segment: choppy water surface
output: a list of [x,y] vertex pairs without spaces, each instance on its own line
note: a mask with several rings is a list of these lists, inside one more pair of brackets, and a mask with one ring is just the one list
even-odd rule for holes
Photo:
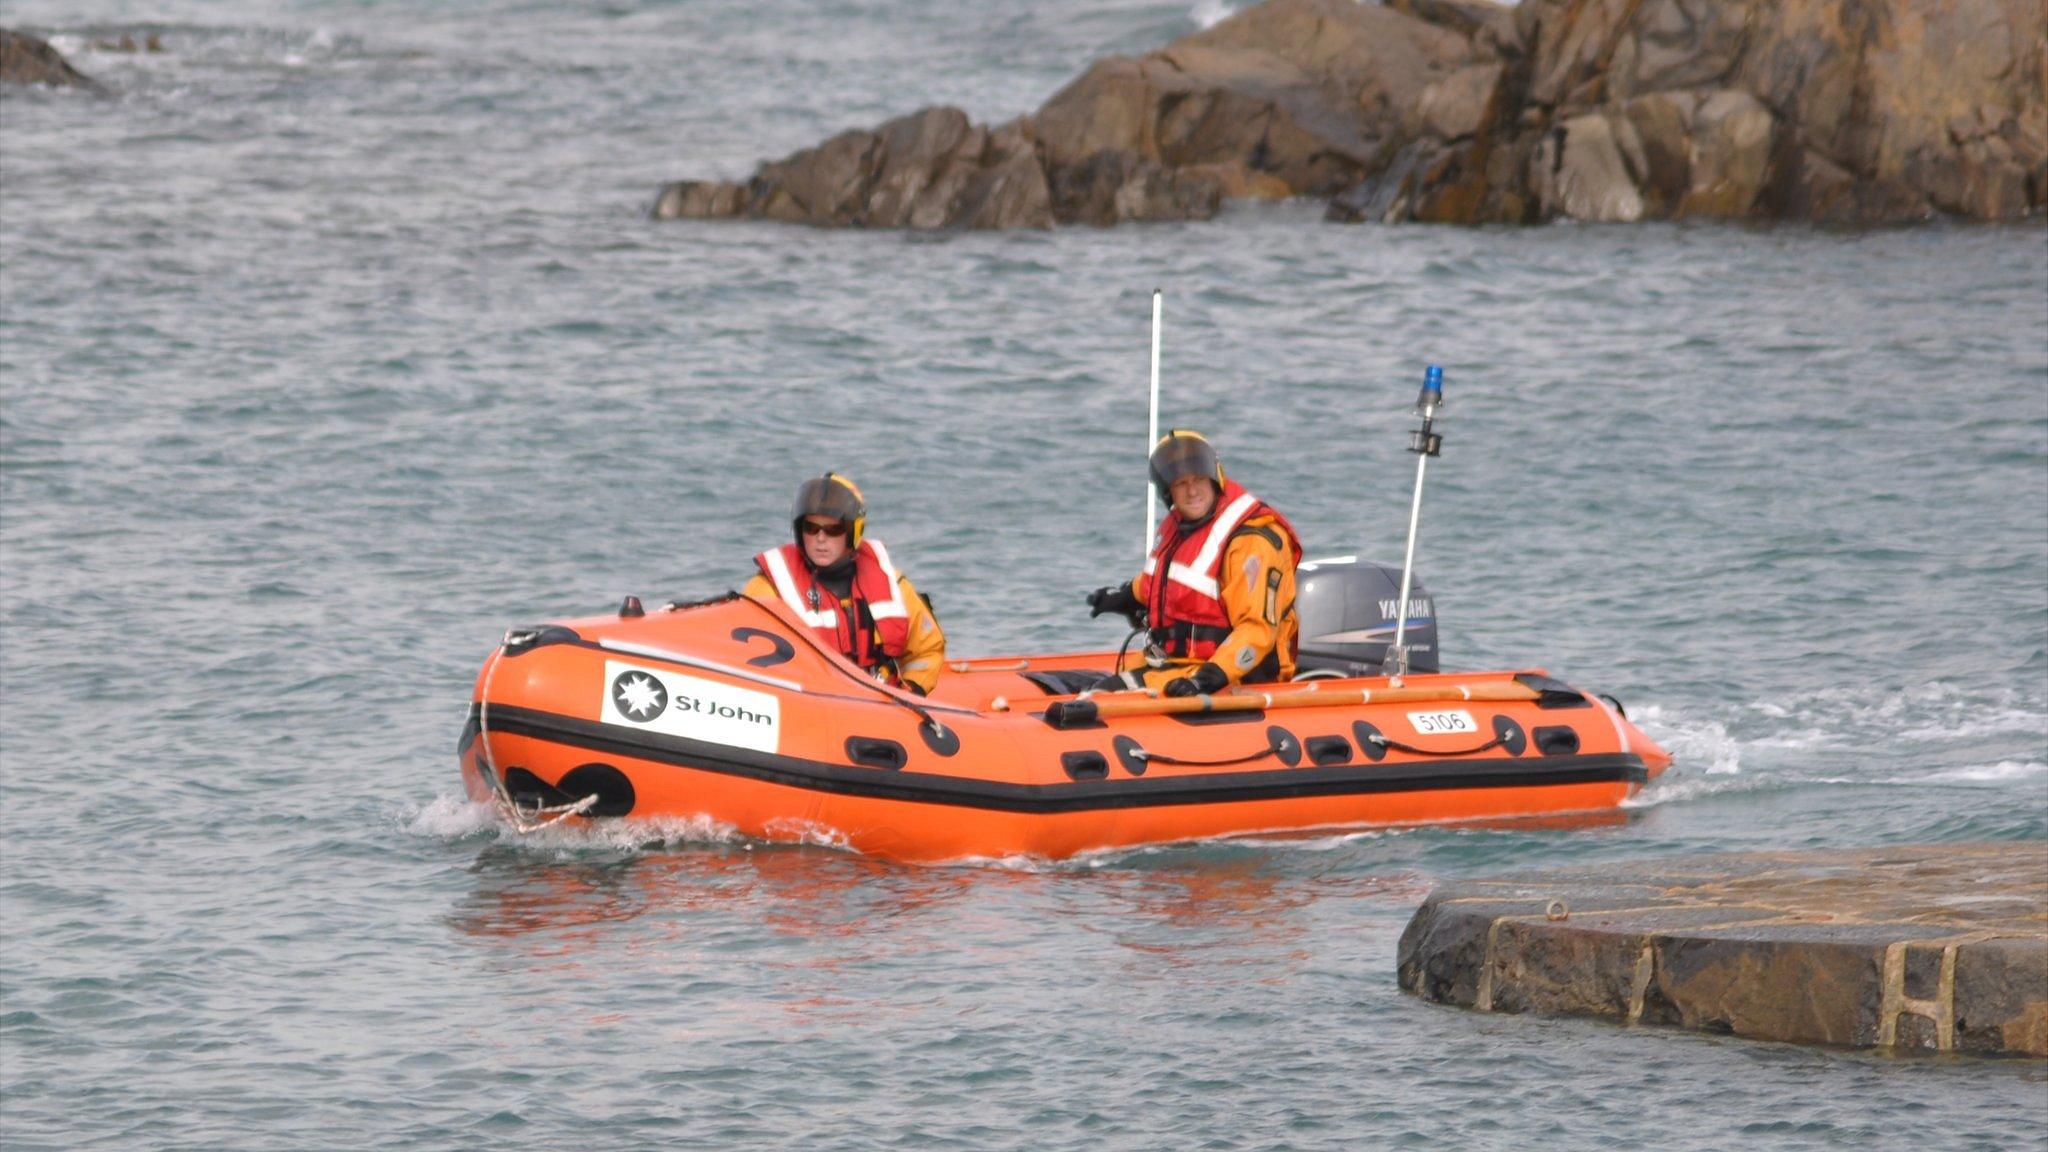
[[[1411,908],[1442,878],[1689,851],[2048,836],[2048,245],[2039,226],[1841,233],[1723,227],[1323,228],[1313,205],[1241,209],[1210,225],[936,237],[646,222],[660,179],[744,173],[754,160],[939,100],[999,119],[1031,108],[1095,56],[1163,44],[1221,6],[1052,2],[997,16],[950,4],[136,4],[35,0],[6,6],[118,93],[0,95],[0,426],[5,805],[0,807],[0,1134],[10,1148],[1073,1147],[2039,1147],[2048,1101],[2040,1065],[1876,1058],[1572,1021],[1487,1017],[1418,1004],[1395,990],[1393,947]],[[1425,362],[1446,364],[1451,402],[1420,548],[1457,666],[1536,665],[1621,696],[1681,761],[1625,818],[1590,828],[1443,829],[1134,852],[1062,866],[897,867],[816,848],[762,848],[677,826],[656,843],[557,833],[518,842],[459,799],[451,750],[470,678],[504,626],[729,587],[780,526],[795,481],[830,466],[865,483],[875,528],[938,601],[958,654],[1111,643],[1078,598],[1137,562],[1149,288],[1168,288],[1167,421],[1212,429],[1234,473],[1290,511],[1317,552],[1399,557],[1411,475],[1405,408]],[[159,32],[165,55],[117,56],[89,44]]]

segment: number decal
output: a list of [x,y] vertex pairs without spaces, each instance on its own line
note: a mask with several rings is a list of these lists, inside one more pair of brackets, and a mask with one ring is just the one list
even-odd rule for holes
[[764,630],[750,627],[740,627],[732,631],[732,639],[743,643],[756,638],[768,640],[772,646],[771,651],[753,656],[746,662],[750,665],[760,667],[771,667],[794,659],[795,649],[787,640],[780,636]]
[[1479,729],[1471,714],[1463,710],[1446,710],[1430,712],[1413,712],[1406,715],[1417,733],[1424,735],[1455,733],[1476,733]]

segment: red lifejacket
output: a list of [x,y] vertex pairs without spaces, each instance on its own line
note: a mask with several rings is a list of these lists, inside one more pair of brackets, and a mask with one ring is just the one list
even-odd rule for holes
[[793,543],[758,554],[755,562],[783,602],[827,643],[865,670],[885,669],[893,680],[894,662],[905,654],[909,638],[909,611],[903,597],[900,578],[884,546],[879,540],[866,539],[856,548],[854,574],[848,600],[844,603],[818,580],[799,547]]
[[1171,511],[1160,527],[1154,549],[1145,566],[1148,616],[1155,634],[1168,656],[1206,660],[1229,634],[1233,626],[1220,596],[1219,576],[1228,542],[1247,520],[1264,515],[1275,517],[1285,533],[1296,564],[1303,555],[1297,532],[1286,518],[1233,481],[1227,479],[1209,518],[1182,537],[1183,519],[1177,510]]

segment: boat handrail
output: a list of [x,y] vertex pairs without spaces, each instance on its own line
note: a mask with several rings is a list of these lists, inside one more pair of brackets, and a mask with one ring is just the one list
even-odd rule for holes
[[730,665],[653,646],[601,637],[597,642],[599,647],[628,654],[650,657],[718,673],[796,693],[806,692],[804,686],[794,681],[734,667]]

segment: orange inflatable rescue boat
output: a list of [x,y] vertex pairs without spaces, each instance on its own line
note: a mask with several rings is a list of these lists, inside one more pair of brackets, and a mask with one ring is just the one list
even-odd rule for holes
[[1301,566],[1302,679],[1172,699],[1135,692],[1076,692],[1118,665],[1113,652],[954,661],[929,698],[883,685],[822,644],[782,604],[735,595],[644,612],[630,599],[618,614],[514,630],[482,668],[458,749],[471,797],[498,803],[521,829],[549,822],[701,818],[758,840],[826,843],[902,860],[1069,856],[1092,850],[1224,836],[1595,812],[1615,808],[1668,765],[1671,758],[1628,720],[1618,702],[1577,690],[1539,671],[1435,672],[1434,617],[1406,621],[1422,658],[1405,677],[1379,676],[1371,658],[1396,630],[1361,605],[1385,604],[1388,570],[1348,559]]

